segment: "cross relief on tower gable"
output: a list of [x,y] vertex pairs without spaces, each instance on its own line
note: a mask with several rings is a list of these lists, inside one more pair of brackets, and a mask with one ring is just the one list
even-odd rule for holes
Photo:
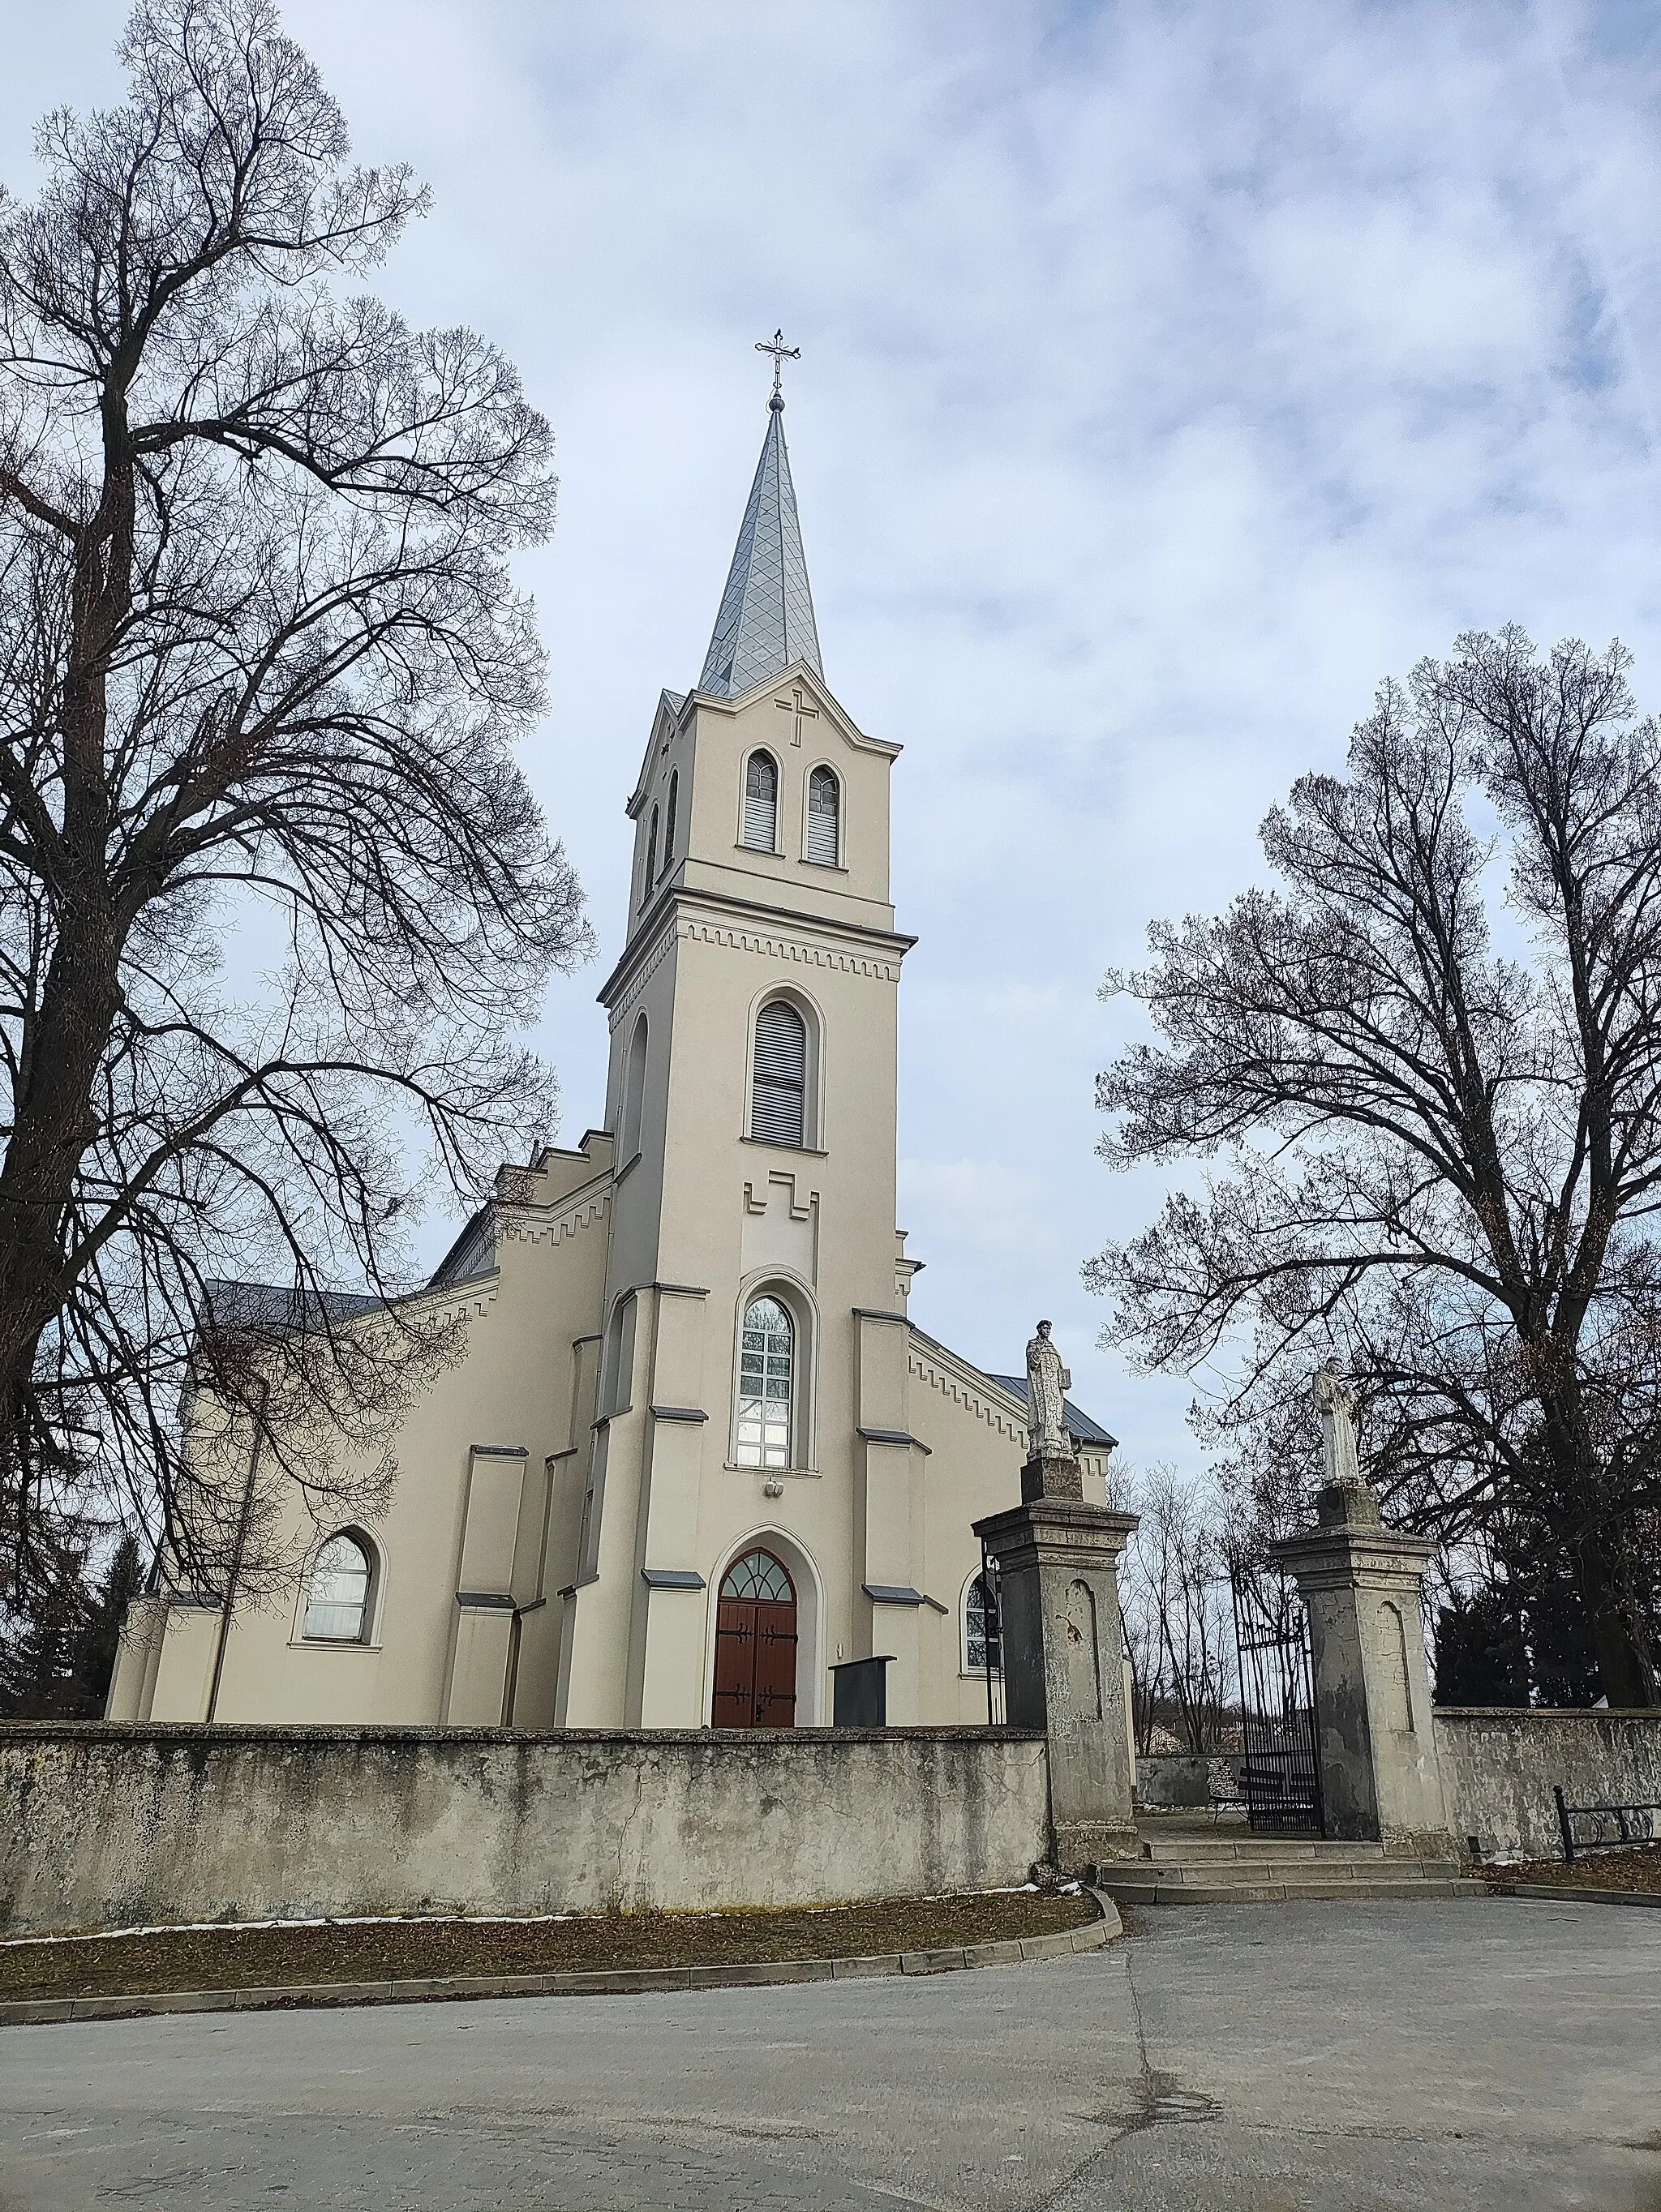
[[799,683],[792,687],[792,696],[788,697],[775,697],[775,708],[792,714],[794,717],[791,741],[793,746],[799,747],[802,744],[805,723],[819,718],[819,711],[807,703],[804,688]]

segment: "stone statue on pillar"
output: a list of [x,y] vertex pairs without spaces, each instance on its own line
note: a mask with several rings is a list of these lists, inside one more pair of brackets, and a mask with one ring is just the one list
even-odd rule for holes
[[1378,1500],[1360,1473],[1355,1423],[1358,1400],[1354,1387],[1334,1361],[1329,1361],[1316,1372],[1311,1387],[1323,1425],[1325,1480],[1317,1500],[1317,1520],[1323,1525],[1379,1525]]
[[1050,1321],[1041,1320],[1025,1350],[1029,1410],[1029,1457],[1022,1471],[1022,1496],[1026,1502],[1043,1497],[1082,1499],[1082,1475],[1066,1421],[1065,1395],[1072,1378],[1052,1340]]
[[1031,1418],[1031,1455],[1066,1455],[1071,1451],[1071,1443],[1066,1425],[1064,1395],[1073,1380],[1051,1339],[1052,1323],[1048,1320],[1040,1320],[1035,1336],[1028,1342],[1025,1357]]
[[1315,1375],[1313,1390],[1323,1423],[1326,1477],[1328,1484],[1354,1484],[1360,1480],[1354,1419],[1358,1402],[1354,1387],[1334,1362],[1328,1362]]
[[1052,1857],[1070,1871],[1140,1854],[1133,1805],[1133,1767],[1116,1577],[1117,1564],[1136,1516],[1084,1502],[1080,1464],[1068,1429],[1064,1395],[1072,1380],[1043,1320],[1026,1349],[1030,1455],[1021,1471],[1021,1504],[973,1523],[974,1530],[1000,1564],[999,1602],[1007,1719],[1010,1726],[1045,1732]]
[[1329,1363],[1313,1377],[1313,1395],[1323,1421],[1326,1478],[1316,1498],[1316,1525],[1274,1546],[1275,1553],[1295,1577],[1308,1619],[1317,1712],[1324,1833],[1336,1839],[1378,1841],[1387,1854],[1444,1859],[1452,1851],[1432,1720],[1431,1693],[1421,1620],[1422,1577],[1437,1548],[1432,1541],[1382,1525],[1378,1496],[1361,1477],[1355,1435],[1356,1391],[1335,1364]]

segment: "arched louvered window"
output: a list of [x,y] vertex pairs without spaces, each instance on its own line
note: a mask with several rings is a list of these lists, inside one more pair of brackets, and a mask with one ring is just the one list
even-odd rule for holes
[[303,1635],[306,1639],[358,1643],[364,1638],[373,1565],[366,1546],[353,1535],[342,1532],[328,1539],[319,1553],[307,1582]]
[[836,773],[826,766],[815,767],[809,779],[806,858],[812,862],[834,867],[839,861],[839,830],[840,788]]
[[740,1466],[786,1468],[790,1465],[795,1331],[790,1316],[777,1297],[764,1296],[756,1298],[745,1311],[741,1330],[738,1416],[735,1443],[735,1459]]
[[778,769],[772,757],[764,750],[752,753],[746,763],[744,820],[744,842],[748,848],[768,852],[776,850]]
[[664,823],[664,836],[661,869],[664,875],[669,872],[674,857],[678,806],[678,771],[672,772],[668,790]]
[[659,827],[659,810],[654,804],[651,812],[642,892],[640,902],[642,909],[649,898],[656,875],[656,857]]
[[755,1140],[799,1148],[806,1143],[806,1030],[801,1012],[786,1000],[771,1000],[763,1006],[756,1022],[750,1134]]

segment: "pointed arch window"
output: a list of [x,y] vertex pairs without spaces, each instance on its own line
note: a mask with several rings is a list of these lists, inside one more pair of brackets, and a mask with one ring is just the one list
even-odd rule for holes
[[678,771],[672,771],[669,783],[664,821],[664,834],[661,872],[666,875],[669,872],[674,858],[678,805]]
[[778,1298],[766,1294],[753,1300],[744,1314],[741,1334],[735,1460],[739,1466],[785,1468],[790,1465],[794,1393],[795,1376],[795,1328],[790,1316]]
[[776,999],[764,1003],[756,1020],[750,1134],[757,1141],[800,1148],[806,1144],[806,1027],[801,1013],[788,1000]]
[[373,1570],[368,1547],[353,1534],[343,1531],[331,1537],[321,1547],[308,1577],[302,1635],[306,1639],[344,1643],[362,1642],[365,1637]]
[[654,804],[651,811],[641,901],[642,910],[649,898],[656,876],[656,857],[659,827],[659,809]]
[[776,851],[778,769],[771,755],[763,750],[752,753],[746,763],[744,813],[744,844],[749,848],[769,852]]
[[840,787],[835,771],[823,764],[812,770],[808,788],[806,858],[812,862],[829,866],[837,866],[840,856]]

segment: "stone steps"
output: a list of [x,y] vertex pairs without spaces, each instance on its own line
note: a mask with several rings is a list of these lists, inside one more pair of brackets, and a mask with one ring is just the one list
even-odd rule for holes
[[1169,1905],[1338,1899],[1473,1897],[1486,1893],[1483,1882],[1463,1877],[1454,1859],[1388,1857],[1380,1844],[1258,1835],[1225,1839],[1189,1834],[1152,1836],[1144,1833],[1142,1859],[1104,1864],[1095,1870],[1094,1885],[1123,1903]]
[[1421,1875],[1396,1880],[1357,1875],[1345,1881],[1318,1878],[1172,1881],[1165,1878],[1103,1874],[1097,1885],[1120,1904],[1168,1905],[1375,1899],[1415,1900],[1426,1899],[1476,1898],[1486,1893],[1481,1881],[1457,1877],[1435,1878]]
[[1461,1869],[1451,1859],[1379,1859],[1357,1863],[1289,1860],[1268,1853],[1225,1864],[1153,1860],[1127,1863],[1123,1869],[1102,1867],[1103,1876],[1123,1873],[1129,1878],[1182,1885],[1275,1881],[1323,1881],[1345,1886],[1359,1881],[1389,1883],[1404,1881],[1457,1879]]
[[1386,1859],[1381,1844],[1266,1834],[1246,1834],[1236,1838],[1212,1838],[1184,1835],[1165,1837],[1142,1831],[1142,1856],[1160,1863],[1232,1863],[1271,1857],[1279,1862],[1378,1864]]

